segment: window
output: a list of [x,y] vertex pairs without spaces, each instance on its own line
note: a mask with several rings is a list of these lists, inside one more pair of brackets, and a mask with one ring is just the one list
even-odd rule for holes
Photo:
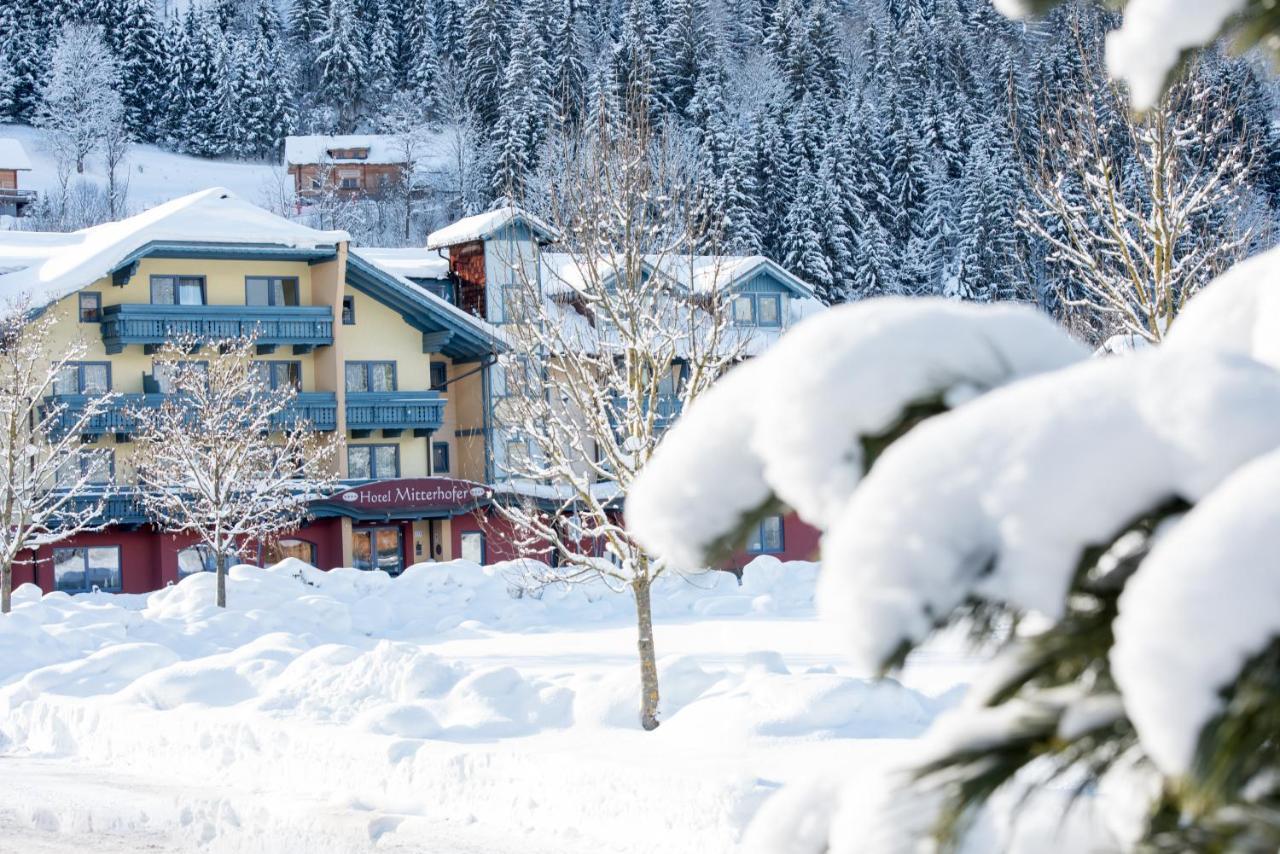
[[116,546],[81,548],[53,548],[53,558],[55,589],[71,593],[88,592],[96,588],[106,591],[120,591],[122,584],[120,547]]
[[754,300],[750,295],[740,295],[735,297],[732,302],[732,319],[735,324],[746,325],[751,325],[755,323]]
[[395,362],[346,362],[345,367],[345,376],[346,392],[384,392],[396,390],[396,381]]
[[246,277],[246,306],[299,306],[299,289],[297,277]]
[[79,300],[79,321],[82,323],[92,323],[99,322],[100,318],[101,302],[101,294],[89,292],[82,292],[78,294]]
[[455,292],[453,283],[448,280],[422,279],[415,279],[422,288],[443,300],[451,304],[456,304]]
[[347,450],[348,456],[348,478],[361,480],[382,479],[399,477],[399,449],[397,445],[349,445]]
[[192,375],[207,376],[208,363],[203,361],[192,361],[190,362],[158,362],[153,365],[152,377],[159,393],[166,394],[174,393],[176,381],[180,379],[189,381],[188,377]]
[[341,189],[358,189],[360,186],[360,181],[359,172],[354,171],[344,170],[339,173],[339,180]]
[[313,566],[317,566],[317,549],[314,543],[303,540],[291,538],[285,538],[268,545],[264,551],[264,564],[270,566],[288,558],[298,559]]
[[776,294],[764,294],[756,297],[757,315],[757,321],[760,326],[781,326],[781,297]]
[[436,391],[442,391],[446,389],[447,385],[447,364],[443,362],[432,362],[429,367],[430,375],[430,389]]
[[352,325],[356,324],[354,296],[344,296],[342,299],[342,305],[341,322],[345,325]]
[[449,446],[447,442],[434,442],[432,446],[432,473],[437,474],[448,473],[450,461],[449,458]]
[[89,484],[104,485],[112,483],[114,479],[114,449],[82,449],[77,453],[66,457],[58,467],[56,474],[56,486],[66,488],[74,486],[84,478]]
[[206,305],[204,276],[152,276],[150,281],[151,287],[151,303],[159,305]]
[[[216,552],[206,544],[197,544],[184,548],[178,552],[178,570],[180,579],[199,572],[216,572],[217,567],[216,558]],[[240,556],[233,552],[227,552],[225,556],[225,569],[240,563]]]
[[527,468],[529,461],[529,453],[527,443],[523,440],[513,440],[508,442],[506,446],[507,468],[509,472],[518,472],[522,469]]
[[106,362],[68,362],[62,366],[53,384],[53,394],[103,394],[111,390],[111,379],[110,364]]
[[479,531],[463,531],[460,535],[460,558],[479,565],[484,565],[486,560],[486,545],[484,532]]
[[781,553],[784,549],[783,526],[782,516],[774,515],[766,517],[759,522],[753,531],[747,545],[747,552],[752,553]]
[[301,361],[254,361],[253,369],[263,382],[272,389],[289,388],[300,391],[302,383],[301,378]]
[[501,288],[502,305],[500,310],[503,322],[512,322],[519,319],[522,315],[523,298],[522,289],[519,284],[504,284]]

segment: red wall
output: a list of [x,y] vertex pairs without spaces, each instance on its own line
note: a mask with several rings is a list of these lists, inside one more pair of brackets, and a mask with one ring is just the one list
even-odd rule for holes
[[[783,516],[783,542],[784,550],[780,553],[768,553],[782,561],[797,560],[814,561],[818,559],[819,551],[820,532],[806,523],[793,513]],[[722,568],[740,570],[760,553],[749,553],[743,550],[732,555]]]

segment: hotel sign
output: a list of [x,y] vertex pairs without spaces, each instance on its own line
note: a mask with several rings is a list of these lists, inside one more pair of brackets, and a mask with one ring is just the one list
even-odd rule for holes
[[349,488],[321,500],[316,504],[329,507],[338,512],[359,513],[415,513],[435,511],[451,511],[466,512],[492,496],[491,490],[474,482],[444,478],[405,478],[370,482]]

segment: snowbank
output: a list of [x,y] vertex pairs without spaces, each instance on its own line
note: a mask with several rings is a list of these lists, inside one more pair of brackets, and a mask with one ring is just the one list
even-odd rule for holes
[[1145,751],[1161,770],[1174,777],[1190,771],[1200,731],[1224,707],[1220,691],[1234,682],[1245,663],[1280,635],[1280,624],[1275,605],[1280,599],[1280,580],[1275,557],[1280,548],[1280,453],[1272,453],[1240,469],[1193,509],[1159,542],[1123,591],[1114,628],[1116,641],[1111,654],[1112,670]]
[[823,541],[824,572],[819,589],[820,606],[841,627],[858,663],[881,666],[904,641],[920,641],[931,632],[937,615],[947,615],[971,596],[1057,617],[1084,548],[1109,543],[1127,524],[1176,496],[1195,503],[1238,466],[1280,445],[1280,373],[1240,356],[1155,350],[1119,359],[1095,360],[999,389],[963,407],[925,422],[886,450]]
[[[747,652],[760,638],[733,626],[813,621],[816,565],[761,558],[746,566],[742,585],[730,573],[665,578],[653,590],[661,649],[665,631],[727,633],[723,646],[737,654],[674,654],[659,659],[663,725],[655,734],[640,733],[632,604],[626,596],[595,587],[550,587],[537,598],[517,586],[520,567],[506,564],[484,567],[462,561],[416,565],[399,577],[342,569],[325,573],[293,559],[266,569],[238,565],[228,573],[228,609],[213,608],[213,575],[199,574],[149,596],[41,594],[29,584],[15,591],[15,612],[0,620],[0,750],[104,764],[191,785],[197,781],[234,790],[285,793],[375,815],[454,816],[519,836],[531,829],[576,834],[572,844],[551,850],[730,851],[755,810],[776,785],[750,770],[753,746],[917,736],[953,697],[936,699],[891,681],[872,682],[769,650]],[[465,644],[485,644],[483,655],[455,657]],[[538,636],[560,639],[528,651]]]
[[1221,351],[1247,355],[1280,370],[1280,290],[1274,285],[1280,273],[1280,249],[1274,249],[1237,264],[1196,294],[1177,317],[1162,345],[1163,349],[1190,352]]
[[864,464],[861,440],[882,434],[898,424],[911,404],[952,404],[1023,377],[1056,369],[1088,357],[1089,353],[1043,314],[1018,306],[975,306],[947,300],[888,298],[843,305],[802,322],[764,355],[736,368],[689,408],[669,432],[628,496],[628,522],[637,537],[651,549],[682,566],[702,566],[706,552],[741,524],[742,519],[766,507],[774,494],[811,523],[826,529],[862,479]]

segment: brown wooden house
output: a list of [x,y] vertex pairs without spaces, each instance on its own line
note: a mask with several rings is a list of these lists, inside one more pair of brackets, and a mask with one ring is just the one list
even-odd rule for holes
[[406,182],[408,165],[395,137],[375,134],[290,136],[285,139],[285,158],[288,171],[293,180],[295,192],[299,198],[315,197],[328,191],[347,196],[377,197]]
[[20,173],[32,171],[32,166],[20,141],[13,138],[0,138],[0,215],[19,216],[23,215],[29,205],[35,201],[37,195],[34,190],[25,189],[20,186]]

